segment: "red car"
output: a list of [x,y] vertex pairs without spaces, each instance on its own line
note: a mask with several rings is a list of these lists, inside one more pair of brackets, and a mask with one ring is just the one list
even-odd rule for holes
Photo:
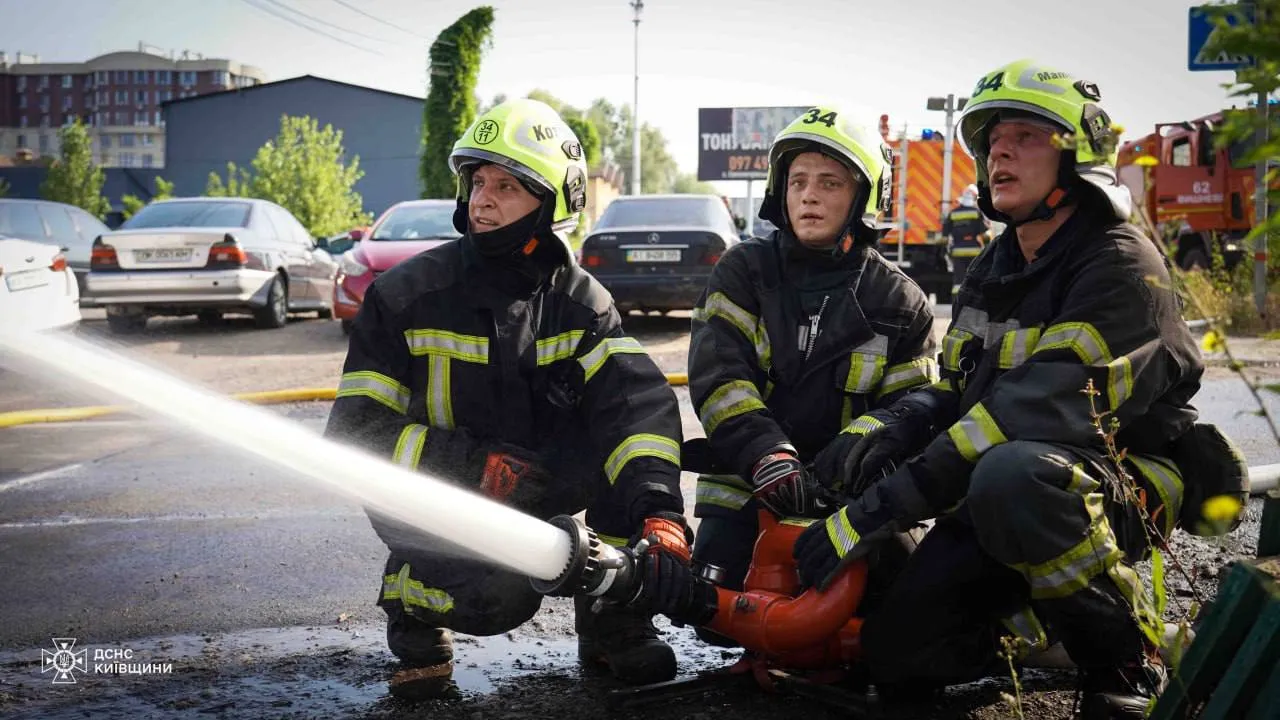
[[369,286],[376,277],[401,261],[450,240],[460,237],[453,225],[453,215],[457,206],[455,200],[413,200],[396,204],[382,214],[367,233],[363,233],[353,248],[342,254],[334,287],[334,313],[340,319],[343,333],[348,333]]

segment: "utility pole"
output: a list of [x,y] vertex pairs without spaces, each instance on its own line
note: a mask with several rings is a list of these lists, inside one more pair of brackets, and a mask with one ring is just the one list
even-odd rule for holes
[[[1267,274],[1269,233],[1264,231],[1256,234],[1254,248],[1255,271],[1254,276],[1254,291],[1256,307],[1260,317],[1265,319],[1267,315]],[[1267,174],[1269,161],[1266,157],[1258,158],[1255,169],[1255,228],[1262,228],[1269,219]],[[1257,135],[1257,147],[1262,147],[1269,141],[1270,121],[1270,103],[1266,92],[1258,92],[1257,111],[1260,121],[1256,131]]]
[[641,151],[640,122],[638,110],[639,77],[638,68],[638,35],[641,13],[644,6],[643,0],[633,0],[629,3],[634,11],[634,92],[632,112],[632,150],[633,154],[631,188],[632,195],[639,195],[641,191]]
[[962,97],[957,100],[953,94],[949,94],[945,97],[930,97],[927,102],[927,109],[935,111],[945,111],[945,123],[942,197],[940,203],[940,220],[945,218],[950,209],[951,193],[951,182],[954,133],[953,118],[955,111],[962,110],[967,103],[968,97]]

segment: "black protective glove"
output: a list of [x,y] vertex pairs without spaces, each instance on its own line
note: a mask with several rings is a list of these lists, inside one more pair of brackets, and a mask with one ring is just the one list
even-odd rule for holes
[[666,615],[676,624],[702,625],[709,621],[715,614],[718,599],[714,584],[697,577],[688,565],[665,549],[655,553],[645,553],[640,557],[642,584],[641,591],[631,605],[642,607],[653,613]]
[[906,460],[923,449],[937,433],[934,416],[936,404],[930,393],[914,393],[906,396],[889,408],[871,411],[856,419],[816,456],[813,467],[820,485],[847,498],[860,494],[873,484],[892,473]]
[[914,479],[905,466],[869,489],[823,521],[811,524],[798,538],[793,551],[801,581],[804,585],[825,589],[841,570],[873,549],[875,543],[907,529],[930,514],[927,504],[916,488]]
[[791,449],[781,449],[763,457],[756,462],[751,472],[751,480],[754,487],[753,495],[777,516],[803,516],[813,509],[814,498],[807,471]]

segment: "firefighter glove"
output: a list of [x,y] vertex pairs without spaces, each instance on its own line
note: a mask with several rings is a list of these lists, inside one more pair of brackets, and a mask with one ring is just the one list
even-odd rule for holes
[[807,472],[795,454],[785,449],[763,456],[753,467],[751,474],[755,497],[777,516],[803,516],[812,509],[814,499]]
[[659,511],[646,518],[640,535],[650,541],[648,555],[657,555],[664,551],[671,554],[686,566],[690,563],[691,557],[690,543],[692,534],[682,516],[675,512]]
[[665,615],[678,624],[701,624],[709,620],[715,612],[717,597],[713,584],[697,577],[687,563],[669,552],[661,551],[654,553],[646,553],[640,558],[642,582],[640,593],[633,603],[653,613]]

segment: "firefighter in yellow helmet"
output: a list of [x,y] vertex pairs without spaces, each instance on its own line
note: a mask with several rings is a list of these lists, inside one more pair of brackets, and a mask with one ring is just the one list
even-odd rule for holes
[[[822,523],[810,527],[795,545],[801,578],[818,586],[890,533],[932,517],[937,521],[899,575],[880,610],[867,618],[861,635],[867,666],[876,683],[913,693],[1008,671],[997,655],[1002,637],[1013,637],[1024,652],[1058,640],[1082,671],[1082,718],[1142,718],[1148,701],[1167,682],[1163,665],[1141,626],[1161,627],[1133,564],[1149,550],[1147,535],[1167,537],[1185,519],[1183,478],[1218,477],[1236,461],[1217,451],[1220,464],[1209,472],[1193,472],[1213,455],[1199,439],[1209,436],[1191,404],[1204,366],[1183,320],[1164,260],[1151,242],[1127,222],[1130,198],[1115,178],[1115,133],[1096,85],[1056,68],[1024,60],[998,68],[981,78],[959,123],[962,142],[978,163],[979,207],[1008,228],[975,259],[957,296],[942,352],[942,380],[923,392],[935,401],[895,453],[878,454],[882,430],[871,431],[851,468],[857,477],[888,475]],[[1140,491],[1126,494],[1123,478],[1094,423],[1094,409],[1119,425],[1115,443],[1127,452],[1123,465]]]
[[977,207],[978,189],[975,184],[971,184],[962,191],[956,207],[949,212],[943,223],[942,234],[947,238],[953,276],[952,297],[957,293],[970,264],[979,253],[989,238],[989,223]]
[[[757,513],[763,508],[779,516],[824,516],[816,491],[820,476],[831,476],[864,431],[890,419],[881,410],[936,377],[932,308],[920,288],[875,250],[892,182],[887,150],[879,135],[839,108],[815,107],[801,114],[777,136],[771,148],[768,181],[759,216],[779,228],[764,237],[749,239],[731,248],[718,262],[694,311],[689,360],[690,393],[707,439],[708,462],[703,468],[697,485],[695,514],[702,519],[694,551],[695,567],[727,588],[741,589],[758,532]],[[908,548],[894,544],[885,550],[900,562]],[[655,596],[682,597],[682,593],[645,588]],[[700,630],[703,638],[724,645],[729,641]],[[887,561],[872,572],[883,576],[894,563]]]
[[[347,358],[326,434],[487,495],[541,518],[587,510],[587,521],[606,542],[622,543],[642,535],[658,541],[650,549],[688,563],[690,552],[679,483],[681,427],[676,399],[664,376],[635,340],[625,336],[609,294],[576,264],[565,240],[586,203],[586,168],[578,139],[551,107],[522,98],[503,103],[481,116],[458,140],[447,162],[458,177],[458,202],[454,223],[464,236],[404,261],[375,280],[353,325]],[[420,699],[453,695],[451,630],[479,636],[510,632],[533,616],[542,601],[526,576],[440,548],[439,540],[375,514],[374,527],[390,549],[378,602],[388,614],[387,643],[402,665],[390,681],[393,696]],[[614,606],[593,614],[585,598],[575,607],[580,659],[587,665],[604,664],[625,683],[649,683],[671,679],[677,670],[672,649],[659,639],[648,613]]]

